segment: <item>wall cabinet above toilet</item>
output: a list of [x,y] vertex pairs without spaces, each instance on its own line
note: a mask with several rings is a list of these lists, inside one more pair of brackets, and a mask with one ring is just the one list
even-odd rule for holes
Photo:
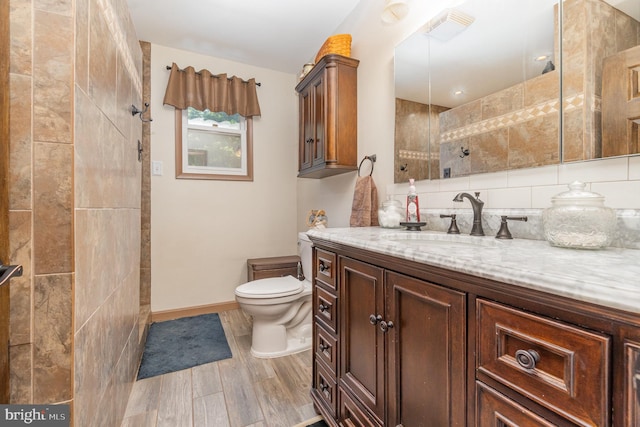
[[357,170],[357,74],[358,60],[338,55],[327,55],[321,59],[296,87],[299,97],[299,177],[312,178],[320,178]]

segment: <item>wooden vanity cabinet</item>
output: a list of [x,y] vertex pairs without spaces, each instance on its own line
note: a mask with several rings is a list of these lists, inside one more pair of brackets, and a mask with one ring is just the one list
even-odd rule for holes
[[[344,425],[367,426],[464,426],[466,406],[466,298],[464,294],[407,276],[395,273],[352,258],[339,256],[338,294],[335,300],[338,304],[339,333],[337,338],[340,354],[335,382],[338,386],[338,412],[334,422],[338,421]],[[327,379],[321,379],[313,384],[312,396],[317,405],[326,407]],[[326,357],[316,347],[315,364],[326,370]],[[321,335],[326,335],[326,324],[318,313],[315,329]],[[323,282],[316,289],[320,301],[326,290]],[[325,257],[325,251],[320,249],[318,257]]]
[[320,178],[357,170],[357,69],[359,61],[355,59],[338,55],[327,55],[321,59],[296,87],[299,97],[299,177],[312,178]]
[[311,394],[316,408],[331,426],[390,426],[546,427],[555,426],[640,427],[640,316],[634,314],[426,265],[318,239],[312,237],[316,269],[314,295],[314,375]]

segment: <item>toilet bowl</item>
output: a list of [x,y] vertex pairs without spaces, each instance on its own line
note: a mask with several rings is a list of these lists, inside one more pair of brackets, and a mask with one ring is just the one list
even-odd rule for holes
[[253,319],[251,354],[260,358],[267,358],[278,357],[303,351],[311,348],[312,318],[311,314],[312,304],[311,268],[312,260],[311,243],[305,233],[298,233],[298,253],[301,259],[302,269],[305,279],[301,280],[292,276],[266,278],[248,282],[237,287],[235,291],[235,297],[241,309]]

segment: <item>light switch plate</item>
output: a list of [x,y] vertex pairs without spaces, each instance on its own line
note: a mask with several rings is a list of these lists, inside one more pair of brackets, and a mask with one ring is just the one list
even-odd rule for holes
[[157,176],[162,176],[163,174],[163,162],[161,161],[152,161],[152,175]]

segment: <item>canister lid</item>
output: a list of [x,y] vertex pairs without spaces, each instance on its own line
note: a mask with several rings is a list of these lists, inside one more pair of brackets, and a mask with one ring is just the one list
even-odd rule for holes
[[604,197],[597,193],[585,190],[586,184],[580,181],[575,181],[568,185],[569,190],[558,194],[551,198],[552,204],[568,205],[569,204],[596,206],[602,206],[604,201]]
[[297,294],[303,291],[304,287],[304,282],[297,279],[292,276],[284,276],[282,277],[266,278],[248,282],[237,287],[235,291],[236,295],[247,298],[272,298],[288,296]]

